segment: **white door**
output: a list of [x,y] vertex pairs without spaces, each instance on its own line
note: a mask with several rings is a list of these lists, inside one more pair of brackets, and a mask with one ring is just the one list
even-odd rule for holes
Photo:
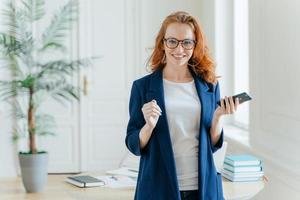
[[85,94],[82,99],[81,104],[81,159],[81,170],[97,171],[117,168],[125,151],[125,143],[126,127],[128,116],[128,83],[132,73],[133,66],[128,67],[129,59],[129,49],[132,44],[126,45],[132,35],[128,36],[128,26],[127,19],[132,15],[126,12],[129,6],[127,1],[111,0],[112,1],[98,0],[82,1],[80,5],[81,17],[79,25],[80,35],[80,56],[85,57],[100,56],[100,58],[93,61],[93,67],[81,72],[81,83],[85,89]]

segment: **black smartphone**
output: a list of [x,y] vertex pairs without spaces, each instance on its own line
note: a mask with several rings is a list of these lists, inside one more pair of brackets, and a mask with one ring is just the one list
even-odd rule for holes
[[[242,102],[250,101],[252,98],[245,92],[238,94],[233,96],[233,100],[235,100],[237,97],[239,100],[239,104],[244,103]],[[221,104],[219,100],[217,103],[220,107],[221,105]]]

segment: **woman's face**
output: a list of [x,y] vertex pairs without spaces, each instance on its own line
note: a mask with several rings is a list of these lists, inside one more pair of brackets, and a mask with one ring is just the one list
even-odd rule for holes
[[[166,60],[167,64],[173,67],[178,67],[187,66],[189,60],[192,56],[195,43],[194,44],[195,38],[194,33],[192,28],[188,24],[172,23],[167,27],[164,39],[164,48],[166,56]],[[182,41],[180,42],[178,44],[178,41]],[[177,47],[175,46],[178,45]]]

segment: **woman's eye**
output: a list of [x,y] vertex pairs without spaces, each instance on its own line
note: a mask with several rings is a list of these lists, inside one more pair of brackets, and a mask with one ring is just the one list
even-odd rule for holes
[[187,45],[193,45],[193,41],[189,40],[186,40],[182,42],[184,43],[182,44]]
[[168,43],[173,44],[177,44],[177,41],[173,39],[172,39],[168,41],[170,42]]

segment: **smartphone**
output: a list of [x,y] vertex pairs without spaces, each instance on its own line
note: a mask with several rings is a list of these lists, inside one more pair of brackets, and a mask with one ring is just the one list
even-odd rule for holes
[[[242,102],[250,101],[252,98],[245,92],[238,94],[233,96],[233,100],[235,100],[237,97],[239,100],[239,104],[244,103]],[[220,107],[221,105],[221,104],[219,100],[217,103]]]

